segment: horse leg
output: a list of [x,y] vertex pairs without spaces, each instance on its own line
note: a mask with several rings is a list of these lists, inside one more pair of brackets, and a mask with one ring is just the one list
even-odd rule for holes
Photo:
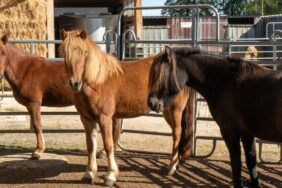
[[105,185],[109,187],[112,187],[116,181],[116,179],[118,175],[118,167],[114,157],[114,147],[112,131],[112,120],[110,117],[103,115],[101,115],[100,118],[99,127],[100,125],[101,134],[103,139],[104,147],[105,150],[107,155],[109,168],[108,169],[108,174],[105,180]]
[[32,154],[31,159],[36,160],[38,160],[41,156],[45,149],[45,143],[42,130],[41,117],[41,111],[40,113],[41,105],[38,103],[34,103],[27,106],[27,110],[29,111],[30,115],[30,123],[34,129],[35,135],[36,133],[37,145],[35,150]]
[[173,142],[172,152],[170,160],[169,170],[168,174],[171,175],[173,175],[176,171],[178,167],[179,163],[179,149],[178,149],[181,137],[181,133],[182,129],[181,124],[181,118],[182,112],[178,111],[170,111],[170,112],[165,110],[163,113],[166,120],[170,126],[172,130]]
[[97,129],[96,122],[93,121],[81,115],[81,117],[80,117],[85,129],[86,139],[87,148],[88,154],[88,161],[86,171],[83,176],[82,180],[88,183],[90,183],[94,182],[94,179],[97,172],[97,162],[96,158],[97,142]]
[[233,177],[233,184],[235,188],[240,188],[242,187],[241,180],[241,159],[240,140],[240,134],[236,133],[235,131],[233,132],[230,130],[222,130],[221,128],[221,133],[229,152],[231,162],[231,166]]
[[115,152],[118,148],[118,141],[120,137],[121,133],[122,129],[121,131],[122,125],[122,119],[113,119],[113,132],[112,130],[113,134],[114,150]]
[[[113,124],[113,137],[114,147],[114,151],[116,151],[118,147],[118,141],[121,133],[122,119],[114,119],[112,120]],[[104,149],[100,150],[97,154],[97,158],[100,159],[104,159],[106,157],[106,153]]]
[[248,136],[242,136],[242,141],[245,153],[245,155],[247,166],[251,180],[250,185],[250,187],[255,188],[260,187],[259,180],[258,181],[258,176],[256,168],[257,161],[256,158],[256,152],[255,141],[254,137]]

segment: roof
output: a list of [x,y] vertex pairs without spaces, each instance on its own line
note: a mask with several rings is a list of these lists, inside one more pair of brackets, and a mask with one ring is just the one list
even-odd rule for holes
[[57,7],[112,7],[116,6],[121,5],[123,4],[124,0],[54,0],[54,6]]

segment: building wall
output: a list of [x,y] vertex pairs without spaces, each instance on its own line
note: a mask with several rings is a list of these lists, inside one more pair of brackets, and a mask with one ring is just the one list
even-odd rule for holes
[[[47,0],[0,0],[0,36],[2,36],[5,32],[10,39],[26,39],[47,40]],[[34,54],[46,57],[47,55],[47,46],[43,44],[36,44],[36,50]],[[16,44],[20,47],[29,52],[30,48],[30,44]]]

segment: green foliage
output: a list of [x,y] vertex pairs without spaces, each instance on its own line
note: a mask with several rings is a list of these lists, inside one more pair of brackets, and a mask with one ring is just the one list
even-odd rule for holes
[[[281,14],[282,12],[282,0],[166,0],[165,5],[178,5],[201,4],[208,4],[213,6],[217,8],[219,13],[231,16],[235,15],[238,16],[255,16],[262,15]],[[193,12],[189,9],[181,9],[175,10],[169,9],[165,9],[163,10],[162,11],[162,15],[177,16],[191,16]],[[209,10],[202,10],[199,14],[209,16],[213,14],[213,12]]]
[[224,6],[223,9],[224,14],[229,15],[244,15],[245,4],[244,1],[246,0],[228,0]]
[[246,6],[245,16],[246,15],[266,15],[277,14],[281,14],[282,12],[282,0],[255,0],[257,1],[247,3]]
[[[184,5],[201,4],[209,4],[215,6],[217,5],[218,0],[166,0],[165,5]],[[192,10],[190,9],[166,9],[162,10],[162,15],[177,16],[191,16],[192,14]],[[212,11],[206,9],[202,9],[204,10],[201,10],[200,15],[205,15],[209,16],[212,15]]]

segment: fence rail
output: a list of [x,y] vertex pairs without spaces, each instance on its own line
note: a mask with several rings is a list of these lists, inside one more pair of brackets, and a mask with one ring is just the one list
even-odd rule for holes
[[[119,13],[117,34],[112,31],[106,32],[103,38],[103,41],[96,41],[97,44],[107,44],[109,43],[117,45],[115,53],[121,60],[133,58],[131,57],[125,57],[125,45],[150,44],[157,44],[180,45],[187,45],[195,47],[206,46],[204,45],[227,47],[230,49],[227,53],[232,54],[239,54],[244,52],[232,51],[232,47],[243,47],[248,45],[273,47],[273,57],[268,57],[264,59],[273,60],[277,58],[277,53],[281,53],[282,51],[275,48],[282,45],[282,39],[273,34],[271,37],[246,39],[234,40],[220,40],[220,21],[218,13],[216,9],[209,5],[184,5],[182,6],[168,6],[146,7],[128,7],[122,10],[120,14]],[[193,16],[192,23],[192,39],[175,39],[153,40],[143,40],[137,39],[133,31],[122,31],[121,22],[121,18],[126,11],[135,10],[142,10],[165,9],[192,9]],[[216,16],[216,34],[212,40],[202,40],[198,35],[199,13],[202,8],[207,8],[213,10]],[[62,40],[8,40],[12,43],[27,43],[31,44],[30,52],[35,54],[35,45],[40,43],[43,44],[60,44]],[[194,152],[196,149],[197,140],[211,140],[213,143],[210,153],[204,156],[197,156],[200,157],[210,157],[215,150],[217,141],[222,140],[222,137],[194,135]],[[151,131],[135,130],[124,129],[122,133],[145,134],[149,134],[166,136],[170,136],[172,134]],[[73,129],[55,130],[47,129],[42,131],[48,133],[69,133],[84,132],[83,130],[77,129]],[[77,115],[77,112],[42,112],[42,115]],[[28,133],[33,132],[30,130],[0,130],[0,133]],[[28,115],[28,112],[0,112],[0,116],[7,115]],[[262,162],[263,160],[262,156],[262,144],[274,144],[266,141],[258,140],[259,146],[259,156]],[[197,130],[197,121],[213,121],[213,119],[209,117],[199,117],[194,118],[196,119],[195,126],[195,133]],[[114,41],[107,41],[105,35],[110,33],[114,34]],[[62,61],[62,58],[51,58],[48,60]],[[160,114],[150,114],[147,116],[160,117]],[[126,39],[126,35],[130,33],[133,39]],[[279,162],[281,162],[282,158],[282,152],[280,147],[281,155]],[[271,51],[261,51],[265,53],[271,53]],[[120,145],[121,148],[125,150],[129,150]],[[195,102],[203,101],[203,99],[199,99]],[[162,50],[159,46],[157,50]]]

